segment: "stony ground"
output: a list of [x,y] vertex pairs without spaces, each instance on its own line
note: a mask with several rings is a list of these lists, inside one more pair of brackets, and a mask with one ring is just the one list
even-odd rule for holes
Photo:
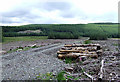
[[104,62],[103,73],[104,71],[103,78],[105,80],[113,80],[120,81],[120,46],[118,46],[120,41],[120,40],[112,39],[105,41],[93,41],[93,42],[101,44],[103,46],[103,50],[104,50],[103,54],[100,58],[100,60],[104,60],[102,59],[106,60]]
[[[110,81],[114,80],[115,82],[119,82],[120,80],[120,51],[119,53],[120,47],[118,47],[118,40],[112,40],[94,41],[93,39],[92,43],[97,43],[101,44],[103,49],[103,53],[98,59],[94,59],[90,58],[84,61],[81,62],[83,63],[76,62],[78,63],[73,64],[72,63],[70,67],[74,68],[74,70],[77,69],[81,70],[81,68],[85,70],[84,71],[93,77],[94,77],[94,80],[98,80],[101,66],[101,61],[104,60],[103,72],[103,76],[102,80],[110,80]],[[78,74],[80,74],[74,77],[80,77],[79,80],[92,80],[88,77],[86,77],[86,76],[83,72],[79,71],[77,71]],[[71,74],[71,75],[75,75],[76,74],[76,71],[74,71]]]
[[69,66],[62,61],[58,59],[57,59],[56,55],[57,56],[56,52],[63,46],[64,46],[64,44],[72,43],[76,42],[74,43],[79,43],[83,41],[84,40],[76,40],[78,41],[74,40],[45,40],[41,41],[29,42],[29,44],[26,42],[17,42],[13,44],[14,43],[4,44],[3,45],[3,50],[7,50],[6,51],[10,49],[11,48],[17,48],[19,46],[23,46],[21,47],[28,46],[26,45],[37,43],[35,44],[43,45],[44,43],[44,46],[37,48],[31,49],[27,51],[23,51],[10,53],[4,54],[2,56],[2,71],[3,71],[2,75],[4,80],[26,80],[35,79],[37,75],[42,74],[49,72],[53,72],[55,73],[59,72],[65,68],[63,67]]
[[[8,50],[11,48],[15,48],[19,46],[26,46],[30,44],[44,45],[44,46],[37,48],[31,49],[27,51],[13,52],[14,53],[3,54],[2,61],[2,67],[3,71],[2,75],[4,80],[10,79],[11,80],[26,80],[35,79],[38,74],[39,76],[39,73],[43,74],[47,72],[52,72],[57,73],[62,70],[64,70],[64,67],[69,66],[75,66],[75,64],[70,64],[72,65],[66,64],[62,61],[58,59],[57,60],[56,54],[57,56],[56,51],[60,49],[64,44],[75,43],[81,43],[85,40],[41,40],[43,41],[25,42],[20,42],[5,44],[3,44],[3,50],[9,51]],[[104,40],[102,41],[91,41],[94,43],[98,43],[102,45],[104,51],[102,55],[97,59],[92,59],[90,58],[84,61],[80,64],[82,68],[84,68],[86,72],[92,75],[93,77],[98,78],[99,75],[98,75],[100,68],[100,64],[101,60],[105,59],[104,66],[104,72],[103,79],[106,80],[116,80],[118,81],[120,77],[120,53],[117,51],[120,50],[118,46],[118,40]],[[90,80],[90,78],[82,76],[78,76],[81,77],[79,80]]]

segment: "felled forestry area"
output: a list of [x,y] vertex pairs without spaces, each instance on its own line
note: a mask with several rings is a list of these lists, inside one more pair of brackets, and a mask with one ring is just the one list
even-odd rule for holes
[[60,40],[60,39],[55,40],[50,39],[46,40],[28,41],[26,41],[12,42],[1,45],[3,46],[2,50],[7,52],[1,55],[2,57],[2,76],[3,80],[31,80],[44,79],[44,77],[40,77],[40,75],[48,73],[53,73],[52,77],[47,78],[49,79],[56,80],[60,79],[60,81],[62,79],[58,77],[56,76],[63,75],[59,72],[64,71],[64,75],[62,77],[64,76],[64,80],[94,80],[98,81],[98,80],[102,81],[106,80],[113,81],[120,81],[120,56],[119,49],[120,51],[119,43],[120,41],[115,39],[101,40],[91,40],[91,44],[84,44],[84,43],[86,39],[75,39],[68,40],[64,39]]
[[[67,74],[65,74],[66,79],[68,75],[69,75],[75,78],[80,78],[77,80],[90,80],[91,78],[92,82],[94,80],[98,81],[107,80],[112,80],[116,81],[120,80],[120,77],[117,71],[120,71],[119,53],[116,53],[106,54],[106,52],[104,52],[105,48],[103,51],[102,45],[98,44],[77,44],[73,43],[75,44],[65,44],[64,47],[63,47],[57,52],[57,56],[58,58],[63,60],[64,61],[68,60],[68,58],[70,62],[70,58],[72,63],[70,67],[65,67],[65,70]],[[70,78],[70,80],[75,80],[71,78]]]

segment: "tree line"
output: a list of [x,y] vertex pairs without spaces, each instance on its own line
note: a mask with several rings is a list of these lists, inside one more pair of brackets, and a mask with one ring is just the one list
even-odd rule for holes
[[[48,36],[49,39],[78,39],[80,37],[90,37],[92,39],[100,39],[115,38],[119,38],[120,36],[119,32],[118,34],[118,29],[117,25],[119,24],[29,24],[31,25],[15,26],[2,26],[3,28],[3,37],[11,37],[26,36]],[[25,31],[28,30],[41,30],[41,32],[39,33],[17,33],[20,31]]]

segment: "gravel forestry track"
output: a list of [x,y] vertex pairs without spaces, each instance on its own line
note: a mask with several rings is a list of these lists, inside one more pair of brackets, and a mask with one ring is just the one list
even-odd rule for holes
[[76,43],[80,42],[79,43],[83,41],[83,40],[79,41],[81,40],[74,42],[72,41],[68,42],[60,43],[53,44],[41,47],[28,50],[29,51],[24,51],[16,52],[5,54],[2,56],[2,76],[3,80],[31,80],[35,79],[37,75],[42,74],[44,74],[48,72],[52,72],[56,74],[57,73],[64,69],[65,66],[68,66],[68,64],[66,64],[62,61],[58,59],[57,59],[56,55],[57,57],[56,51],[60,49],[60,48],[65,45],[63,44],[72,43]]

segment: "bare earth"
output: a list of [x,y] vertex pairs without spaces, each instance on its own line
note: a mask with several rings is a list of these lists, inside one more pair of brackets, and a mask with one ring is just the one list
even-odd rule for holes
[[[72,65],[66,64],[60,60],[55,56],[57,56],[56,52],[62,47],[65,45],[63,44],[77,43],[81,43],[85,40],[81,39],[73,40],[54,40],[50,39],[52,40],[44,40],[32,41],[28,41],[22,42],[24,41],[16,42],[12,42],[7,44],[3,44],[3,48],[2,49],[6,51],[9,51],[11,48],[14,49],[20,46],[23,47],[24,47],[31,44],[36,44],[40,46],[42,45],[42,47],[31,49],[27,51],[23,51],[10,53],[4,54],[2,56],[2,69],[3,73],[2,74],[4,80],[28,80],[35,79],[38,74],[39,76],[39,73],[43,74],[47,72],[54,72],[55,74],[61,71],[62,70],[64,70],[64,67]],[[113,79],[118,81],[120,77],[120,53],[118,52],[119,48],[116,44],[118,45],[118,40],[105,40],[101,41],[91,41],[94,43],[98,43],[102,45],[104,51],[102,56],[97,59],[89,59],[83,62],[81,66],[85,69],[86,72],[94,72],[93,76],[97,78],[100,67],[100,63],[102,59],[105,59],[104,66],[104,75],[103,79],[106,80],[111,80]],[[84,77],[79,80],[90,80],[90,78],[84,78]]]

